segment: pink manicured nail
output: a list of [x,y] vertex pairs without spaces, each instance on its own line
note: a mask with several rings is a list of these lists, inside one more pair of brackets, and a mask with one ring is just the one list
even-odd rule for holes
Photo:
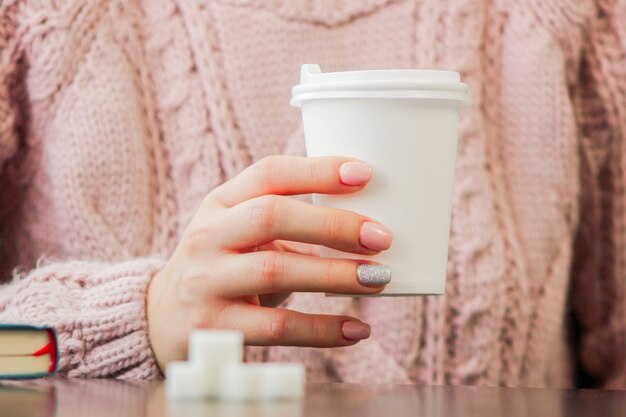
[[371,330],[369,325],[365,323],[356,322],[352,321],[347,321],[342,324],[342,333],[345,339],[350,340],[360,340],[367,339],[370,335]]
[[372,171],[371,167],[364,163],[358,162],[346,162],[340,166],[339,174],[342,183],[346,185],[353,186],[357,186],[365,184],[370,180],[372,175]]
[[378,223],[366,222],[362,224],[360,232],[360,244],[369,249],[378,251],[388,249],[390,246],[393,239],[392,233],[388,228]]

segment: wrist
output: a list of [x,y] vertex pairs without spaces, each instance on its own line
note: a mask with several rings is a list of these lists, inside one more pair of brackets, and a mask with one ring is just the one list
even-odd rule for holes
[[159,318],[159,312],[163,307],[162,296],[163,292],[162,288],[166,266],[165,268],[153,274],[147,289],[146,308],[146,316],[148,331],[148,335],[151,348],[157,363],[162,373],[164,373],[166,363],[164,358],[160,334],[161,332],[161,321]]

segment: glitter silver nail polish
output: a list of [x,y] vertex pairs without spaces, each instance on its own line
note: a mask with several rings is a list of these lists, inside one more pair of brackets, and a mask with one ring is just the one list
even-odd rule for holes
[[381,286],[387,284],[391,281],[392,271],[390,267],[386,265],[372,264],[360,264],[357,268],[357,274],[359,282],[364,285],[373,286]]

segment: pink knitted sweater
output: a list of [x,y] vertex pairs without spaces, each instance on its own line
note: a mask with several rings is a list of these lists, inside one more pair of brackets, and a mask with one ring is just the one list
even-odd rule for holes
[[618,0],[374,0],[352,1],[326,0],[99,0],[29,1],[1,0],[0,5],[0,238],[0,322],[52,323],[59,330],[62,375],[90,377],[153,378],[160,376],[146,335],[145,290],[153,273],[162,267],[205,193],[267,154],[304,153],[299,110],[289,107],[290,87],[298,82],[300,63],[319,63],[327,70],[379,68],[443,68],[459,71],[470,86],[474,104],[463,112],[456,176],[446,296],[374,299],[327,298],[319,294],[294,294],[286,305],[299,311],[355,314],[372,325],[372,337],[352,347],[339,349],[248,348],[247,359],[304,362],[311,381],[328,381],[529,386],[571,386],[580,370],[601,386],[626,387],[626,3]]

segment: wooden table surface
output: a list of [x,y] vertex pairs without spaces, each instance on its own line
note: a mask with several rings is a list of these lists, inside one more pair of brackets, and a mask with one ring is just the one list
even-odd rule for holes
[[566,390],[457,387],[424,387],[405,385],[309,384],[306,388],[305,398],[302,402],[257,404],[224,404],[204,402],[167,403],[162,382],[127,382],[111,380],[74,380],[50,379],[39,381],[12,383],[0,382],[0,416],[23,417],[55,416],[64,417],[136,416],[155,417],[237,416],[246,417],[322,416],[363,417],[371,416],[468,417],[565,417],[590,416],[597,417],[626,416],[626,391]]

